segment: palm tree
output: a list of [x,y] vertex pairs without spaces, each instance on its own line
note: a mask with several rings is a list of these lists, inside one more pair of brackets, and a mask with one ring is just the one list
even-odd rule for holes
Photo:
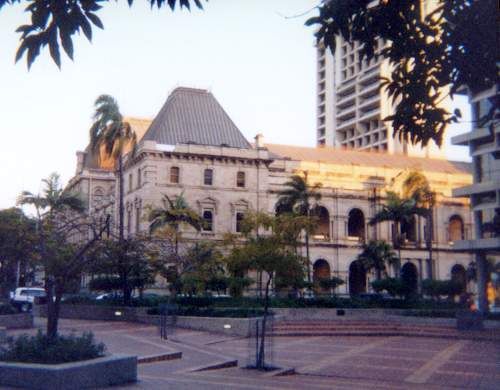
[[432,261],[433,249],[432,245],[433,233],[433,210],[436,200],[436,193],[430,189],[430,185],[425,175],[418,171],[410,171],[403,183],[403,196],[407,198],[411,198],[415,200],[416,206],[422,208],[426,211],[424,216],[426,220],[426,233],[425,238],[426,246],[429,252],[429,272],[431,273],[428,278],[432,278]]
[[393,248],[398,248],[398,253],[399,261],[401,261],[401,240],[400,227],[403,222],[410,222],[413,215],[427,215],[427,210],[417,207],[415,200],[411,198],[409,199],[402,198],[396,193],[391,191],[387,191],[387,202],[375,216],[370,219],[369,224],[374,225],[382,222],[389,221],[393,222],[394,230],[392,233]]
[[[313,200],[317,202],[321,199],[321,194],[319,191],[321,184],[317,183],[311,186],[308,183],[308,174],[306,170],[303,177],[299,175],[293,175],[290,180],[284,183],[287,188],[279,192],[279,197],[277,203],[277,209],[290,210],[300,215],[310,217],[314,214],[315,206],[310,202]],[[309,239],[310,229],[305,229],[305,239],[308,282],[311,282]]]
[[53,339],[57,334],[60,301],[63,291],[63,286],[66,280],[64,276],[54,276],[63,271],[69,272],[70,267],[65,267],[62,271],[61,266],[57,266],[57,256],[65,258],[64,248],[65,242],[60,245],[58,240],[62,230],[71,229],[72,221],[68,224],[68,214],[75,213],[82,213],[84,209],[84,202],[77,196],[61,188],[58,174],[54,173],[44,180],[45,188],[42,195],[36,195],[27,191],[22,192],[18,199],[18,204],[34,206],[37,216],[36,227],[38,238],[38,246],[45,273],[45,288],[47,295],[47,335]]
[[368,271],[375,268],[377,279],[381,279],[382,274],[387,274],[386,269],[386,264],[392,265],[397,264],[398,258],[388,243],[382,240],[372,240],[363,245],[363,251],[358,255],[357,260],[363,265],[364,269]]
[[94,105],[95,109],[93,116],[94,122],[90,129],[90,143],[92,149],[99,157],[102,149],[108,157],[118,161],[119,195],[119,202],[118,206],[119,216],[119,241],[122,242],[124,238],[124,203],[123,162],[123,155],[125,151],[125,147],[128,143],[134,147],[136,142],[136,135],[128,122],[123,121],[123,117],[119,110],[118,102],[111,95],[101,95],[96,100]]
[[192,209],[188,205],[182,193],[173,200],[165,194],[162,200],[163,207],[150,209],[148,217],[150,224],[150,232],[153,233],[159,229],[167,226],[173,229],[175,246],[175,255],[178,256],[178,247],[180,235],[180,231],[179,230],[181,225],[188,225],[199,231],[201,230],[203,221],[199,215]]

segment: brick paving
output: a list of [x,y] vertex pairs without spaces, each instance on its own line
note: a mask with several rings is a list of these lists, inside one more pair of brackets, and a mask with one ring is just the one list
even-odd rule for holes
[[[157,327],[130,323],[94,321],[61,320],[61,328],[63,332],[93,331],[97,339],[105,342],[110,352],[132,353],[141,356],[172,351],[182,351],[182,359],[138,365],[139,383],[114,389],[275,389],[491,389],[497,389],[500,382],[500,343],[490,341],[457,340],[415,337],[330,337],[275,337],[272,341],[272,364],[282,367],[295,368],[296,374],[277,377],[268,372],[264,373],[242,368],[254,352],[254,343],[249,339],[178,329],[170,333],[168,342],[160,340]],[[241,366],[207,371],[195,371],[214,364],[228,362],[237,358]]]

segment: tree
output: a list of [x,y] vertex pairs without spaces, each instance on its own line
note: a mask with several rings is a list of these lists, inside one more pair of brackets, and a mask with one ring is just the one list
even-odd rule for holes
[[128,122],[124,122],[117,102],[112,96],[106,95],[100,95],[95,102],[95,111],[93,116],[94,122],[91,127],[90,132],[90,142],[92,150],[100,157],[102,149],[107,156],[118,162],[119,200],[118,204],[119,220],[119,242],[123,241],[124,237],[124,191],[123,168],[123,155],[127,144],[131,145],[133,150],[136,142],[136,135]]
[[370,219],[369,224],[374,225],[382,222],[389,221],[393,222],[394,229],[392,233],[393,248],[398,248],[398,253],[399,261],[401,261],[401,247],[402,243],[401,240],[400,227],[403,222],[409,222],[414,214],[421,215],[426,215],[426,211],[421,208],[417,207],[414,199],[406,199],[402,198],[396,193],[391,191],[387,191],[387,203],[383,205],[381,210],[376,213],[375,216]]
[[[418,207],[422,208],[425,211],[424,216],[426,220],[426,233],[425,238],[426,244],[429,254],[429,262],[430,264],[429,269],[432,273],[433,238],[434,234],[433,211],[436,201],[436,193],[431,190],[429,182],[423,173],[414,170],[409,172],[403,183],[403,197],[413,199]],[[431,274],[429,278],[433,278]]]
[[206,293],[209,290],[224,290],[228,287],[225,278],[225,273],[222,253],[217,249],[215,244],[211,242],[195,242],[186,252],[186,258],[190,260],[190,265],[186,267],[180,277],[184,292],[190,295]]
[[88,269],[90,273],[99,275],[94,282],[91,282],[91,287],[96,290],[105,290],[110,291],[117,290],[121,290],[124,305],[129,305],[133,290],[138,289],[141,293],[146,286],[153,284],[158,268],[156,263],[157,259],[154,251],[148,248],[148,242],[140,237],[126,238],[121,242],[113,240],[102,240],[93,250],[89,256],[91,260]]
[[[41,48],[48,46],[51,57],[58,67],[61,67],[60,45],[69,58],[73,60],[73,35],[81,31],[90,42],[92,38],[92,25],[101,29],[105,28],[96,13],[101,9],[103,3],[109,3],[109,0],[77,0],[69,1],[47,0],[33,0],[26,6],[25,11],[31,15],[31,24],[24,24],[15,31],[22,34],[20,38],[21,43],[16,54],[16,63],[26,54],[28,69],[31,66],[40,53]],[[202,0],[148,0],[152,9],[155,5],[159,9],[167,4],[173,11],[178,3],[181,8],[190,10],[192,3],[202,10]],[[11,5],[22,2],[22,0],[0,0],[0,11],[4,5]],[[127,0],[129,7],[133,4],[135,0]]]
[[185,225],[193,227],[196,231],[200,231],[202,227],[202,219],[194,210],[189,207],[182,192],[182,194],[172,199],[166,195],[164,195],[162,201],[163,207],[157,208],[150,208],[148,216],[148,219],[150,223],[150,232],[152,233],[156,232],[160,229],[167,227],[172,229],[174,244],[175,255],[178,256],[179,252],[179,241],[181,237],[180,226]]
[[382,274],[387,277],[386,264],[393,265],[398,262],[398,258],[388,243],[382,240],[372,240],[363,245],[363,251],[358,255],[357,260],[363,265],[364,269],[368,271],[374,269],[376,273],[377,280],[381,280]]
[[35,231],[35,221],[31,218],[25,215],[22,209],[18,208],[12,208],[8,209],[0,210],[0,297],[6,297],[9,291],[20,285],[24,285],[30,278],[28,274],[30,268],[35,260],[35,254],[33,248],[36,240]]
[[[299,215],[310,217],[314,216],[316,208],[312,203],[313,200],[317,202],[321,199],[321,194],[319,190],[321,187],[321,183],[316,183],[312,186],[309,185],[307,171],[304,171],[304,177],[297,175],[293,175],[290,180],[284,183],[287,188],[278,193],[279,196],[277,204],[277,209],[281,209],[290,210]],[[309,236],[313,229],[305,228],[305,239],[307,266],[307,274],[308,282],[311,282]]]
[[[226,261],[228,270],[232,275],[243,275],[251,271],[264,274],[266,278],[264,294],[264,310],[260,338],[260,342],[256,355],[256,368],[265,370],[265,343],[267,320],[269,313],[269,298],[273,282],[279,283],[280,287],[288,285],[293,285],[304,278],[304,268],[303,259],[290,249],[289,244],[282,240],[283,234],[279,230],[279,226],[276,222],[276,217],[263,213],[249,213],[244,220],[245,229],[243,234],[246,240],[243,244],[234,241]],[[265,229],[267,233],[262,235],[257,232],[261,229]]]
[[[497,65],[499,61],[498,42],[497,2],[492,0],[467,0],[439,1],[436,8],[430,12],[425,11],[426,5],[419,1],[404,1],[394,0],[380,1],[375,4],[368,0],[331,0],[322,2],[318,8],[318,15],[309,19],[306,24],[317,26],[316,36],[319,44],[328,48],[334,53],[336,49],[335,37],[340,36],[349,43],[360,42],[361,48],[359,61],[380,57],[387,60],[391,71],[390,76],[383,80],[383,86],[395,105],[395,113],[383,119],[391,122],[394,136],[414,144],[421,143],[424,147],[431,139],[440,147],[446,126],[459,120],[462,114],[457,110],[452,114],[439,105],[448,95],[452,97],[462,87],[467,86],[473,91],[484,90],[498,84],[499,78]],[[487,116],[491,117],[498,111],[500,99],[496,96],[492,100],[493,106]],[[375,48],[380,39],[385,43],[379,54]]]
[[109,215],[105,224],[97,224],[83,215],[84,203],[79,197],[61,188],[58,174],[51,174],[48,179],[43,180],[45,187],[41,195],[36,195],[26,191],[21,194],[18,201],[19,205],[30,205],[35,208],[36,216],[36,241],[35,250],[45,275],[45,288],[47,295],[47,335],[51,340],[57,336],[60,302],[63,294],[71,283],[80,276],[87,262],[86,254],[95,244],[99,240],[109,224]]

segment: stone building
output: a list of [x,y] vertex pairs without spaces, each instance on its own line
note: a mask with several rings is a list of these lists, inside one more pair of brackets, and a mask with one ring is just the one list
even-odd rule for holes
[[[391,240],[391,225],[387,222],[372,227],[368,223],[385,201],[387,190],[399,190],[408,171],[417,169],[424,173],[437,195],[437,204],[434,210],[433,262],[428,262],[429,255],[425,245],[425,221],[419,217],[402,227],[406,240],[401,252],[402,270],[421,280],[429,277],[447,279],[454,273],[465,280],[465,270],[472,259],[472,255],[454,250],[453,241],[470,237],[472,226],[468,198],[452,198],[451,189],[471,184],[472,180],[469,163],[362,151],[265,144],[262,135],[256,135],[254,144],[249,143],[211,93],[205,90],[178,88],[173,91],[152,123],[142,120],[129,120],[140,139],[134,156],[127,155],[125,165],[125,234],[132,235],[149,229],[143,213],[147,205],[159,205],[163,194],[173,197],[182,193],[191,207],[197,210],[207,223],[207,227],[199,233],[187,228],[183,235],[188,240],[221,240],[225,232],[238,232],[240,222],[246,210],[260,210],[275,213],[278,194],[292,175],[307,172],[310,183],[321,182],[320,220],[311,241],[311,260],[315,277],[329,275],[342,277],[346,282],[337,292],[361,292],[369,289],[369,281],[374,275],[367,275],[354,262],[364,242],[373,239]],[[113,210],[116,194],[115,177],[111,167],[96,164],[95,156],[88,150],[78,153],[77,173],[69,184],[88,199],[90,213]]]

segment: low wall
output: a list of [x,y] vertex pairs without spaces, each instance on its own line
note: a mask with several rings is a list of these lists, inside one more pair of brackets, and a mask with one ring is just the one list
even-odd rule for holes
[[18,314],[14,314],[0,315],[0,326],[9,329],[33,328],[33,318],[32,314],[28,313],[20,313]]
[[261,317],[255,318],[232,318],[210,317],[178,316],[175,320],[175,327],[211,332],[220,333],[235,336],[247,337],[255,334],[255,322],[261,319]]
[[397,309],[352,309],[348,308],[344,309],[328,308],[271,308],[270,310],[276,315],[276,319],[280,319],[289,321],[322,320],[340,320],[344,319],[348,320],[357,319],[361,320],[364,319],[368,320],[384,318],[391,315],[402,315],[405,310]]
[[0,362],[0,386],[9,386],[33,389],[70,390],[84,388],[92,388],[123,384],[137,381],[137,357],[124,355],[112,355],[110,356],[85,361],[52,365],[33,364]]
[[[132,307],[110,306],[86,305],[70,305],[62,304],[60,307],[60,318],[71,319],[97,320],[106,321],[122,321],[141,322],[146,321],[148,307]],[[37,306],[36,315],[43,317],[47,317],[47,310],[46,305]],[[144,321],[138,321],[141,317]]]

